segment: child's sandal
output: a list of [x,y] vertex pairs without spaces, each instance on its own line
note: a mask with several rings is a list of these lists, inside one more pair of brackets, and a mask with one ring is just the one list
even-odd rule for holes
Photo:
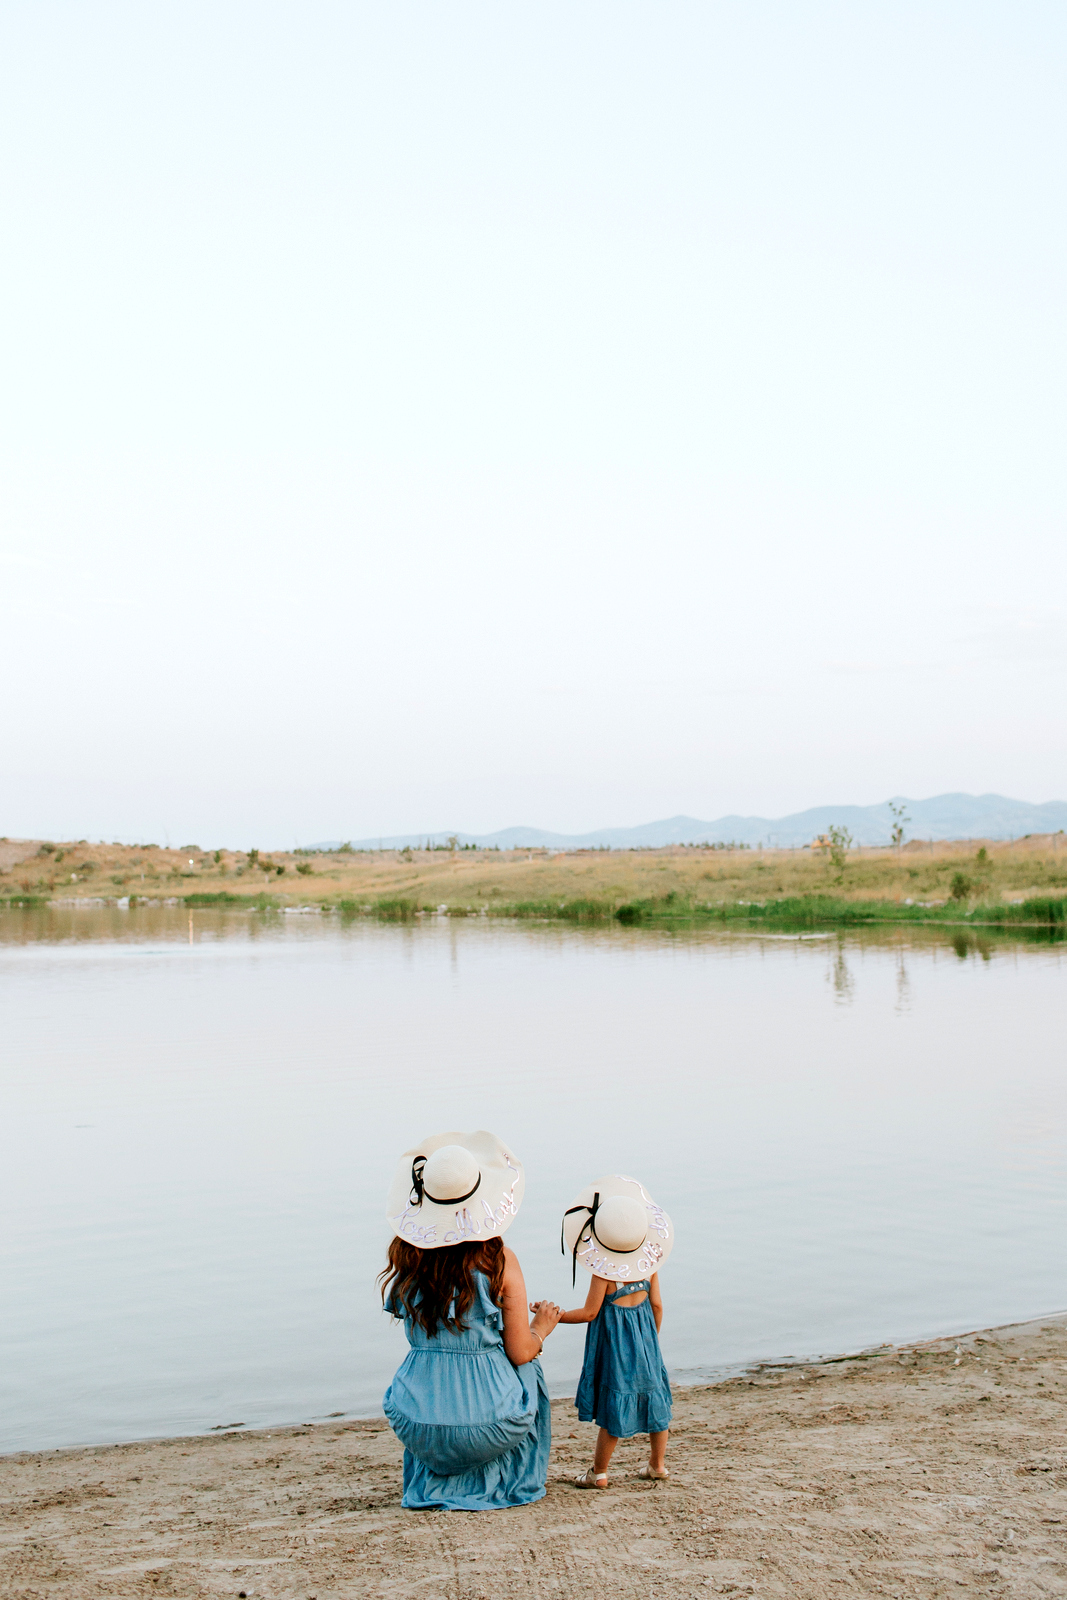
[[596,1474],[591,1466],[583,1474],[576,1477],[574,1481],[577,1487],[585,1489],[606,1489],[608,1485],[607,1473]]
[[646,1464],[639,1471],[637,1476],[642,1479],[657,1481],[664,1481],[668,1479],[670,1475],[668,1469],[653,1469],[650,1465]]

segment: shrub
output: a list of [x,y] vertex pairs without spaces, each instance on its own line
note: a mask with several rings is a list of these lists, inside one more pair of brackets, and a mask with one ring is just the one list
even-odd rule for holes
[[607,920],[615,914],[613,902],[584,898],[567,901],[548,900],[507,903],[488,908],[495,915],[538,918],[576,922],[587,922]]
[[413,919],[419,908],[418,902],[412,899],[396,897],[398,898],[381,898],[374,904],[374,910],[379,919],[394,921],[405,921]]
[[1045,923],[1051,926],[1061,925],[1067,922],[1067,899],[1060,897],[1034,897],[1011,909],[1017,912],[1022,919],[1037,923]]
[[953,874],[949,888],[950,897],[958,902],[968,898],[974,886],[972,880],[960,870]]

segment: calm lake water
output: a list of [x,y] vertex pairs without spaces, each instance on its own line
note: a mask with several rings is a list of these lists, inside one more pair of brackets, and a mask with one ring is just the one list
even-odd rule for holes
[[[491,1128],[511,1143],[527,1165],[527,1200],[509,1234],[532,1293],[578,1305],[558,1244],[560,1215],[583,1183],[607,1170],[638,1175],[675,1220],[678,1244],[663,1274],[665,1359],[681,1382],[754,1359],[831,1352],[1026,1318],[1067,1306],[1067,1064],[1064,1051],[1065,957],[1063,947],[950,945],[944,934],[801,939],[433,919],[413,926],[144,908],[0,913],[3,1120],[0,1130],[0,1450],[66,1445],[373,1412],[406,1344],[380,1310],[374,1284],[385,1246],[384,1195],[398,1153],[435,1130]],[[581,1363],[582,1329],[560,1328],[547,1343],[544,1363],[555,1394],[569,1392]]]

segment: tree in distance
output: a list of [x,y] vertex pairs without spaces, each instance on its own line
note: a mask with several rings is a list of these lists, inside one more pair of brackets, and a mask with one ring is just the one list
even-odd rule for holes
[[891,833],[891,842],[899,854],[905,839],[904,828],[905,824],[911,821],[910,816],[906,815],[903,803],[895,803],[891,801],[887,803],[894,818],[894,823]]
[[831,825],[828,830],[829,850],[831,862],[838,872],[838,881],[841,881],[847,861],[848,851],[853,842],[851,833],[842,825]]

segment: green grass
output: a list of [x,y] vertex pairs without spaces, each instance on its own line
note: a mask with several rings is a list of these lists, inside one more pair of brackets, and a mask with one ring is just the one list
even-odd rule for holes
[[420,908],[417,900],[401,897],[383,897],[374,902],[372,906],[372,913],[384,921],[412,921]]
[[12,895],[8,897],[0,897],[0,905],[10,908],[18,908],[37,909],[48,906],[50,902],[50,896],[26,893]]
[[[276,897],[265,893],[260,893],[254,896],[237,894],[227,891],[217,892],[195,892],[181,897],[181,903],[188,908],[234,908],[264,910],[276,909],[279,903]],[[131,896],[131,904],[135,898]]]
[[247,906],[255,903],[252,897],[237,894],[227,891],[217,892],[196,892],[188,894],[183,897],[183,904],[187,907]]
[[1018,904],[977,905],[966,912],[959,901],[940,906],[909,905],[889,900],[851,900],[831,895],[815,894],[753,902],[725,902],[715,905],[697,905],[678,897],[628,902],[614,912],[617,921],[632,924],[678,918],[689,920],[756,923],[793,928],[864,926],[890,923],[1043,928],[1055,928],[1067,924],[1067,897],[1035,897]]
[[1032,926],[1060,927],[1067,923],[1067,896],[1043,896],[1031,898],[1019,903],[980,908],[975,913],[974,919],[993,924],[1024,924]]
[[585,898],[579,898],[572,900],[547,900],[525,901],[487,906],[491,915],[524,918],[536,918],[574,922],[588,922],[610,920],[615,913],[615,906],[613,901]]
[[[965,900],[951,900],[940,906],[907,905],[898,900],[874,899],[855,900],[823,892],[753,901],[698,902],[673,890],[664,896],[624,902],[592,898],[526,900],[477,906],[451,905],[447,909],[448,916],[465,917],[485,911],[496,917],[591,923],[615,920],[627,926],[672,921],[755,924],[786,929],[807,929],[898,924],[946,925],[1007,930],[1042,930],[1067,935],[1067,895],[1036,896],[1019,903],[979,903],[967,909]],[[382,897],[369,901],[342,899],[333,906],[346,918],[370,915],[387,922],[410,922],[429,908],[408,897]],[[182,901],[188,907],[237,907],[267,911],[277,906],[276,899],[264,893],[254,897],[221,891],[187,894]],[[47,897],[27,895],[0,902],[12,905],[45,905]]]
[[[412,921],[421,908],[417,900],[403,897],[385,897],[372,901],[360,901],[349,899],[341,899],[333,904],[343,917],[350,919],[360,915],[373,915],[384,921]],[[328,905],[324,903],[324,909],[329,909]]]

